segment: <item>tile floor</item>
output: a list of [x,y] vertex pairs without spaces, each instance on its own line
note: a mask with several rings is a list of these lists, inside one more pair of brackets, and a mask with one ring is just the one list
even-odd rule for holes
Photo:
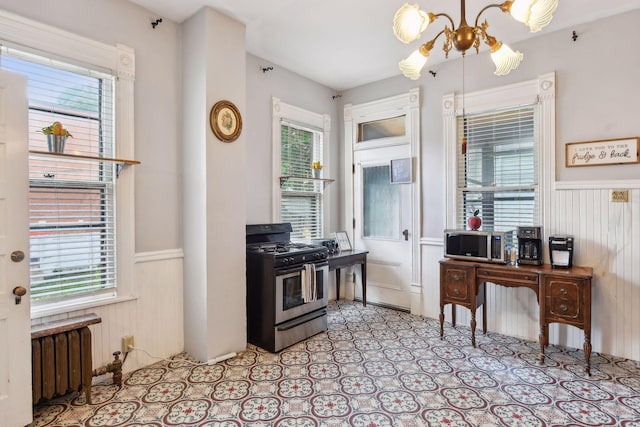
[[602,426],[640,426],[640,363],[596,354],[592,354],[592,377],[585,374],[582,350],[548,347],[546,364],[541,367],[536,361],[539,349],[537,343],[496,334],[478,335],[478,348],[470,346],[469,327],[445,325],[445,339],[440,341],[438,321],[370,305],[364,309],[360,303],[341,301],[330,303],[329,330],[276,354],[271,354],[252,346],[234,358],[212,366],[195,366],[186,362],[188,355],[177,355],[172,362],[161,362],[133,372],[125,377],[122,388],[107,384],[93,386],[93,404],[85,405],[84,398],[76,393],[34,407],[34,426],[220,426],[328,426]]

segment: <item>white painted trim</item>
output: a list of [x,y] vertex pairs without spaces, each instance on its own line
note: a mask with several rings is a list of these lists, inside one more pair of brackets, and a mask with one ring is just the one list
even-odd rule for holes
[[636,189],[640,188],[640,180],[609,180],[605,181],[555,181],[555,190],[574,190],[597,189]]
[[411,287],[410,292],[415,295],[421,295],[422,293],[422,283],[419,283],[411,282]]
[[[421,129],[420,104],[420,88],[416,87],[405,93],[356,105],[348,104],[344,105],[344,136],[345,140],[344,149],[344,184],[345,194],[343,216],[343,222],[351,240],[355,242],[353,225],[354,211],[354,186],[353,165],[354,151],[370,148],[379,148],[399,145],[410,144],[411,158],[415,160],[414,169],[414,178],[411,184],[411,257],[411,283],[421,282],[421,250],[419,240],[422,234],[421,197],[422,190],[421,173],[421,154],[420,133]],[[357,143],[358,124],[365,122],[394,117],[402,114],[406,115],[406,136],[381,139],[370,142]]]
[[[508,107],[537,103],[538,146],[538,185],[541,222],[544,230],[549,230],[550,222],[550,203],[555,181],[555,98],[556,94],[555,73],[551,72],[540,76],[536,79],[472,93],[464,94],[465,113],[472,113]],[[456,160],[457,156],[456,117],[462,114],[462,94],[451,94],[443,96],[443,123],[445,163],[446,167],[445,216],[446,228],[456,228],[456,207],[457,189]]]
[[[326,113],[322,114],[309,111],[283,102],[278,97],[272,97],[272,201],[272,218],[273,222],[279,222],[281,217],[281,191],[280,182],[281,160],[281,120],[288,120],[320,129],[323,131],[323,170],[330,170],[330,150],[329,152],[330,140],[331,122],[330,115]],[[329,213],[330,211],[328,194],[325,190],[323,194],[323,223],[326,228],[330,218]],[[323,230],[327,234],[328,230]]]
[[117,52],[116,47],[99,42],[35,21],[4,11],[0,10],[0,39],[45,52],[52,55],[112,70],[117,70]]
[[[132,48],[119,44],[113,46],[99,42],[32,20],[0,10],[0,39],[23,48],[36,50],[47,56],[55,57],[69,63],[110,71],[115,76],[116,158],[134,159],[134,103],[135,53]],[[98,299],[90,304],[80,297],[78,305],[108,304],[129,298],[134,294],[133,281],[134,274],[133,269],[135,250],[135,190],[134,167],[124,168],[116,182],[116,208],[117,226],[116,230],[117,252],[117,289],[118,297],[105,300]],[[44,304],[42,312],[32,308],[32,316],[41,316],[43,312],[49,313],[58,312],[58,308],[51,308],[51,304]],[[61,305],[61,310],[66,311],[71,307],[76,310],[76,304],[72,300],[70,305]]]
[[442,238],[423,238],[420,240],[420,244],[426,246],[431,246],[444,247],[444,239]]
[[184,253],[182,248],[180,248],[167,250],[155,251],[136,253],[134,261],[136,265],[137,264],[149,262],[153,262],[169,260],[178,259],[184,259]]
[[44,317],[56,315],[73,312],[80,310],[90,309],[110,305],[136,300],[138,297],[130,296],[117,296],[89,301],[84,301],[80,303],[75,303],[64,305],[59,305],[55,306],[51,304],[45,306],[41,309],[32,309],[31,316],[32,322],[38,322],[36,320]]

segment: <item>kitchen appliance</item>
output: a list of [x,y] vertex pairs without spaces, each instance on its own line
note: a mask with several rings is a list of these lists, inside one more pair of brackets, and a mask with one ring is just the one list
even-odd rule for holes
[[542,227],[538,226],[517,226],[518,252],[518,264],[535,265],[542,265],[543,261]]
[[312,239],[311,242],[315,245],[321,245],[327,247],[328,253],[329,254],[333,254],[337,252],[338,252],[338,246],[336,240],[332,238],[321,238],[317,239]]
[[569,268],[572,266],[572,262],[574,245],[574,240],[573,236],[567,235],[556,235],[549,237],[549,245],[550,261],[553,268]]
[[504,232],[488,231],[454,230],[445,230],[444,235],[444,256],[448,258],[497,263],[507,263],[510,259],[509,253],[513,243],[513,231]]
[[247,336],[248,342],[271,352],[276,352],[327,329],[328,281],[328,250],[326,246],[291,242],[290,235],[292,228],[290,223],[246,225],[246,279]]

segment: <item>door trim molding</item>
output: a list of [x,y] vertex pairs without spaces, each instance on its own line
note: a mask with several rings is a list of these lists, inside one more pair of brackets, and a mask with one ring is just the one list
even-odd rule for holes
[[[402,94],[355,105],[347,103],[344,107],[344,136],[345,140],[344,149],[344,206],[342,221],[351,240],[355,242],[353,225],[354,213],[354,152],[357,139],[358,126],[359,122],[370,121],[374,116],[376,119],[394,117],[400,110],[407,115],[407,139],[406,143],[410,145],[411,156],[414,162],[414,176],[411,185],[411,220],[412,232],[411,259],[411,285],[421,282],[421,250],[420,239],[422,235],[421,222],[421,158],[420,135],[420,88],[416,87]],[[380,140],[381,144],[384,144],[384,140]]]

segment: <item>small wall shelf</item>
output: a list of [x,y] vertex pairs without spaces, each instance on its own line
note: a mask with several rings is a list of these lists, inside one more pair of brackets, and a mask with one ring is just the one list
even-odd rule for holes
[[281,176],[280,179],[280,186],[281,186],[286,182],[290,180],[311,182],[312,181],[323,182],[325,186],[335,181],[334,179],[320,178],[307,177],[299,176]]
[[76,154],[60,153],[45,151],[33,150],[29,150],[30,154],[41,156],[52,157],[68,158],[72,159],[89,160],[99,161],[112,163],[116,163],[116,173],[119,177],[120,172],[125,166],[130,165],[138,165],[142,163],[140,161],[124,159],[100,157]]

